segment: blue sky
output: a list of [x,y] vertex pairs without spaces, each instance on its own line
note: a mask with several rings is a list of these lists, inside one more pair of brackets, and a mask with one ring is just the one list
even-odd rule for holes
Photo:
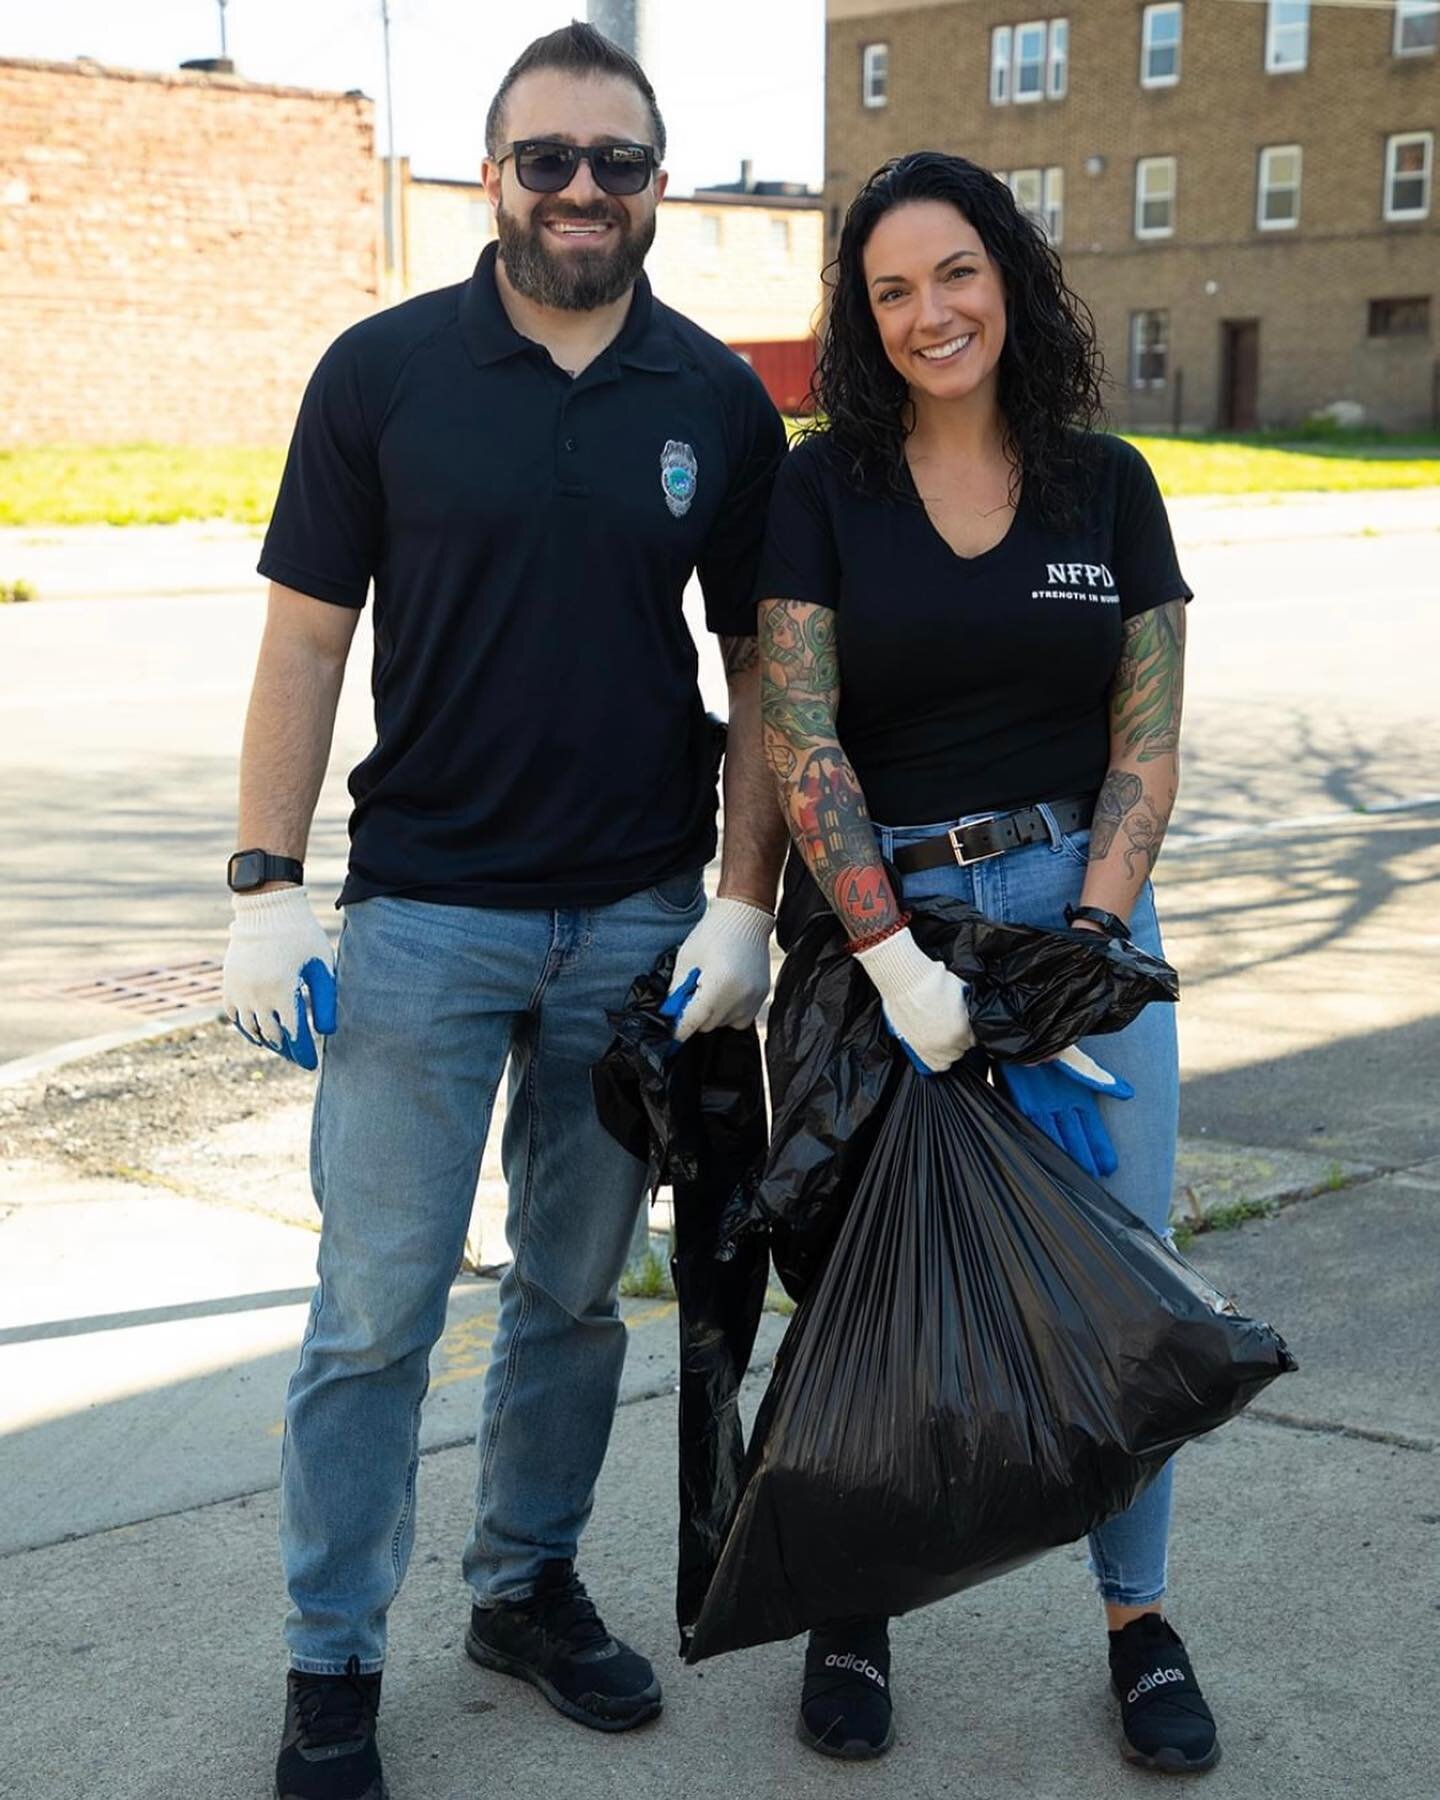
[[[651,0],[652,43],[646,62],[669,127],[673,191],[736,177],[742,156],[753,160],[757,177],[822,182],[824,0]],[[466,178],[479,174],[485,107],[506,66],[529,39],[585,12],[584,0],[391,0],[396,146],[420,174]],[[0,55],[69,60],[81,53],[120,67],[171,68],[186,58],[219,53],[217,0],[42,0],[21,10],[21,0],[0,2]],[[380,102],[383,90],[379,0],[230,0],[226,10],[230,50],[243,74],[253,79],[337,89],[362,88]],[[383,146],[384,112],[376,111]]]

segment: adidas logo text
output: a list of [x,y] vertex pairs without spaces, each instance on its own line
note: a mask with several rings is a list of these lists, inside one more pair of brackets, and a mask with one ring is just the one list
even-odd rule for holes
[[862,1658],[851,1653],[837,1654],[832,1653],[825,1658],[825,1667],[851,1671],[873,1681],[883,1689],[887,1686],[884,1676],[877,1669]]
[[1166,1684],[1184,1681],[1183,1671],[1176,1667],[1158,1669],[1142,1676],[1136,1685],[1127,1695],[1127,1703],[1134,1703],[1140,1696]]

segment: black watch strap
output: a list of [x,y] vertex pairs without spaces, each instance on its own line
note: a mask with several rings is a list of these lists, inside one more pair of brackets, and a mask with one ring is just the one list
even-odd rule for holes
[[1129,941],[1130,931],[1126,922],[1113,912],[1087,905],[1076,906],[1067,904],[1063,912],[1068,925],[1073,925],[1078,919],[1094,925],[1110,938]]
[[277,855],[258,848],[238,851],[230,857],[227,866],[227,883],[233,892],[250,892],[271,882],[280,881],[303,884],[304,876],[303,863],[298,859]]

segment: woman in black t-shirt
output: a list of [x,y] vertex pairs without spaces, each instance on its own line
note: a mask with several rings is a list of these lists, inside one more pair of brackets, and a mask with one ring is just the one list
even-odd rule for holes
[[[1161,947],[1149,878],[1176,797],[1186,586],[1155,481],[1136,450],[1099,430],[1099,361],[1090,314],[1066,286],[1057,256],[998,179],[959,157],[919,152],[881,168],[852,204],[841,239],[815,396],[824,421],[789,456],[775,488],[759,592],[766,747],[795,840],[781,920],[820,888],[881,995],[888,1023],[922,1071],[945,1069],[971,1045],[964,982],[918,949],[902,901],[937,892],[963,897],[987,914],[1052,927],[1126,934],[1158,955]],[[1168,1228],[1179,1105],[1174,1009],[1152,1005],[1125,1031],[1076,1048],[1045,1066],[996,1070],[1015,1103],[1158,1233]],[[1218,1756],[1214,1724],[1181,1641],[1163,1616],[1170,1468],[1128,1510],[1091,1534],[1091,1564],[1108,1617],[1110,1666],[1129,1761],[1166,1771],[1210,1768]],[[849,1758],[881,1754],[892,1738],[887,1621],[852,1618],[811,1632],[799,1732],[817,1750]],[[900,871],[904,893],[894,891],[884,862]]]

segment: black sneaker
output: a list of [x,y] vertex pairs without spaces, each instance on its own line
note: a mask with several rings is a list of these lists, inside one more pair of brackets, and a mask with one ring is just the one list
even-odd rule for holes
[[1123,1755],[1134,1765],[1165,1773],[1195,1773],[1215,1767],[1220,1755],[1214,1718],[1204,1698],[1181,1639],[1161,1614],[1144,1613],[1120,1630],[1109,1632],[1109,1659],[1112,1687],[1120,1702]]
[[847,1760],[873,1759],[885,1753],[894,1741],[890,1679],[890,1656],[887,1619],[858,1618],[831,1623],[810,1632],[797,1728],[800,1741],[821,1754]]
[[550,1561],[543,1566],[531,1598],[490,1608],[473,1607],[465,1644],[467,1655],[481,1666],[531,1682],[562,1714],[584,1725],[603,1731],[624,1731],[656,1717],[662,1709],[661,1690],[650,1662],[610,1635],[569,1561]]
[[288,1673],[285,1727],[276,1770],[276,1800],[385,1800],[387,1792],[375,1737],[380,1698],[382,1674],[360,1675],[358,1658],[351,1657],[346,1674],[336,1676],[310,1674],[293,1670]]

